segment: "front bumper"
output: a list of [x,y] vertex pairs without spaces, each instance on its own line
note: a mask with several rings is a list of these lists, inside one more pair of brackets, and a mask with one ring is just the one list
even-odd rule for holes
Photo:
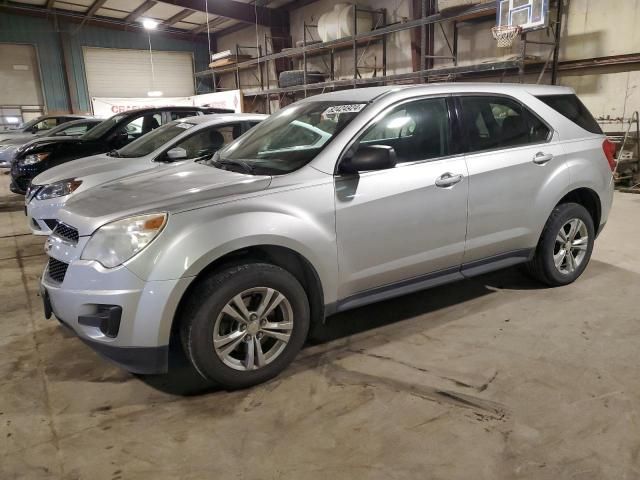
[[[41,281],[41,294],[55,316],[98,353],[133,373],[165,373],[168,368],[168,348],[172,324],[178,302],[192,279],[188,278],[173,280],[145,282],[136,276],[124,266],[108,269],[93,261],[75,260],[69,263],[61,282],[53,280],[49,274],[49,265],[45,269]],[[98,317],[104,305],[120,307],[117,332],[115,336],[96,322],[86,320]],[[48,252],[55,253],[59,261],[64,261],[64,252]]]
[[17,161],[13,161],[11,167],[11,183],[10,188],[12,192],[24,195],[32,181],[36,176],[46,170],[47,168],[46,162],[42,162],[30,165],[22,165]]

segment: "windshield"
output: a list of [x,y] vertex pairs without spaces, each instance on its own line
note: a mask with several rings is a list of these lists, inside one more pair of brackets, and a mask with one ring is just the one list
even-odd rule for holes
[[225,168],[234,164],[243,164],[242,170],[254,173],[275,175],[288,173],[296,170],[313,160],[332,139],[365,107],[364,103],[353,104],[345,102],[312,101],[293,105],[277,112],[224,149],[210,161],[203,163]]
[[37,118],[27,122],[23,123],[17,127],[18,130],[25,131],[43,119],[43,117],[39,117]]
[[186,122],[174,121],[158,128],[144,135],[118,151],[118,156],[129,158],[141,157],[149,154],[167,143],[187,130],[195,126],[195,124]]
[[92,129],[80,137],[83,140],[95,140],[99,139],[110,130],[123,119],[126,115],[121,114],[117,114],[104,121],[100,123]]

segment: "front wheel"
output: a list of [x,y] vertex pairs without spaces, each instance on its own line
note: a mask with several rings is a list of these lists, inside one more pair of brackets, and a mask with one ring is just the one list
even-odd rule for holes
[[551,286],[559,286],[571,283],[577,279],[584,271],[590,259],[594,244],[595,232],[592,218],[588,211],[581,205],[574,203],[565,203],[555,207],[546,224],[538,244],[534,257],[527,265],[528,271],[537,279]]
[[309,329],[310,316],[308,300],[304,289],[293,275],[278,266],[261,263],[253,263],[227,268],[206,278],[191,292],[181,318],[181,336],[187,355],[198,372],[203,376],[227,388],[243,388],[263,382],[278,375],[293,359],[303,345]]

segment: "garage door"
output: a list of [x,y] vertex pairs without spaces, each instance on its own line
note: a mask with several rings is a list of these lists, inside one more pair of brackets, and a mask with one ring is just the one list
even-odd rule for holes
[[155,74],[155,80],[152,86],[150,55],[149,50],[133,50],[83,47],[86,77],[90,97],[146,97],[149,90],[162,91],[164,97],[176,97],[194,95],[193,59],[191,52],[171,52],[153,51],[153,66]]
[[0,44],[0,130],[6,127],[15,126],[20,123],[28,121],[39,116],[43,113],[43,98],[38,67],[37,53],[33,45],[9,44]]

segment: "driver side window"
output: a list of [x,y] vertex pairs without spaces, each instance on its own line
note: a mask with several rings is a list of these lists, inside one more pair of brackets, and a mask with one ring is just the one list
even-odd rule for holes
[[142,116],[136,117],[125,124],[120,126],[112,136],[110,140],[111,148],[119,149],[158,127],[162,124],[162,118],[160,113],[150,114]]
[[360,140],[360,145],[385,145],[394,148],[398,163],[426,160],[449,155],[449,116],[445,98],[430,98],[403,104],[390,110],[378,121],[368,128]]
[[198,132],[179,143],[171,148],[181,148],[185,150],[187,155],[184,159],[194,159],[211,156],[217,151],[225,145],[234,140],[234,124],[209,128]]
[[58,122],[56,118],[48,118],[39,122],[34,125],[34,130],[39,131],[44,131],[49,130],[57,126]]

